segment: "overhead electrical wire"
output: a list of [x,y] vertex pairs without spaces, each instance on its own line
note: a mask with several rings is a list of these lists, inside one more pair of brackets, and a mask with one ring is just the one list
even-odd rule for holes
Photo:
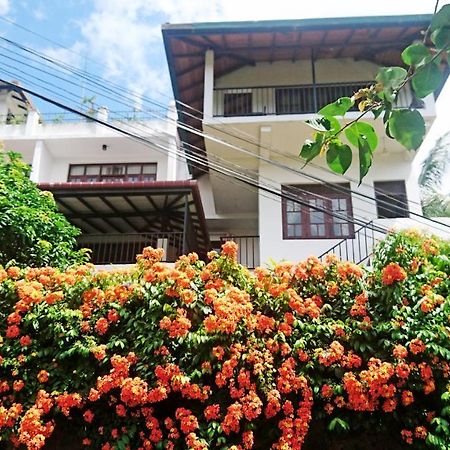
[[[389,230],[380,226],[355,219],[354,217],[349,217],[345,214],[340,214],[307,202],[289,194],[290,193],[280,192],[264,185],[253,179],[242,177],[242,175],[221,166],[214,165],[213,170],[225,175],[238,179],[239,181],[271,195],[303,205],[311,209],[362,227],[366,227],[371,230],[379,233],[386,234]],[[162,150],[165,154],[169,149],[142,136],[137,135],[117,126],[88,115],[58,101],[56,101],[33,90],[23,87],[23,91],[52,104],[60,108],[73,113],[111,129],[140,142],[149,145],[153,148]],[[184,154],[183,158],[205,165],[205,159],[194,157]],[[0,82],[15,86],[14,84],[0,78]]]
[[[100,79],[104,83],[112,84],[110,82],[106,82],[97,76],[87,73],[67,64],[51,58],[36,51],[14,42],[8,39],[0,37],[0,39],[20,48],[25,51],[30,52],[34,55],[44,59],[56,65],[64,68],[64,70],[68,70],[87,81],[92,82],[92,78]],[[346,190],[350,190],[354,194],[365,199],[369,199],[371,203],[376,202],[376,199],[366,194],[364,194],[358,191],[354,191],[345,187],[336,185],[320,178],[312,175],[305,172],[293,169],[296,173],[320,183],[325,184],[332,190],[343,192]],[[193,134],[198,134],[199,129],[191,127],[183,123],[182,125],[178,124],[179,127],[184,129],[189,128]],[[100,84],[94,81],[94,84],[101,88],[114,93],[117,95],[123,95],[123,92],[121,93],[114,91],[105,87],[104,84]],[[153,100],[146,100],[155,105],[164,109],[165,106]],[[244,140],[239,137],[220,129],[222,133],[237,137],[241,140]],[[251,142],[251,144],[264,148],[259,142]],[[389,193],[383,192],[384,196],[388,198],[390,197]],[[285,166],[285,170],[292,170],[291,166]],[[287,153],[278,151],[279,153],[286,157]],[[225,145],[230,144],[226,141],[223,141]],[[410,200],[409,203],[419,203]],[[326,171],[327,170],[318,165],[321,169]],[[378,200],[378,203],[385,201],[383,200]],[[396,198],[391,197],[392,201]],[[273,151],[273,147],[269,147]],[[294,161],[298,163],[298,159]],[[117,99],[112,99],[117,102]],[[386,204],[389,208],[389,203]],[[417,212],[412,214],[418,214]],[[93,92],[90,88],[91,93]],[[196,117],[191,115],[190,115],[192,117]]]
[[[293,185],[289,190],[291,194],[305,194],[312,197],[326,201],[330,200],[329,198],[316,193],[312,193]],[[29,82],[53,94],[70,102],[74,101],[73,99],[69,98],[54,90],[33,80]],[[257,178],[277,184],[276,181],[267,177],[263,177],[254,171],[252,180]],[[353,213],[353,217],[360,220],[359,224],[368,222],[366,218],[360,218]],[[200,148],[192,145],[192,144],[182,141],[183,144],[189,146],[197,151],[201,150]],[[241,166],[231,163],[237,170],[244,170],[248,172],[248,168],[244,168]],[[222,164],[226,163],[230,166],[230,162],[216,156],[215,157],[216,161],[220,160]],[[128,121],[126,124],[127,129],[132,128],[142,131],[141,128],[133,127]],[[204,165],[209,165],[206,158],[200,162]],[[62,90],[70,95],[75,96],[77,95],[64,89]],[[147,130],[159,131],[150,127],[146,125]],[[360,208],[355,208],[354,206],[353,211],[358,210],[366,212]],[[339,218],[343,219],[349,217],[341,215]],[[14,76],[16,75],[10,72],[7,74]],[[30,79],[26,75],[23,79]],[[167,133],[168,136],[173,137]]]
[[[11,20],[7,20],[7,22],[22,29],[51,43],[69,51],[92,62],[97,65],[101,66],[97,61],[90,59],[83,55],[43,35],[25,27]],[[247,133],[242,133],[242,130],[239,130],[234,127],[231,128],[238,131],[240,135],[245,134],[250,137],[251,141],[209,124],[210,127],[230,136],[232,136],[252,144],[260,146],[260,143]],[[298,163],[298,159],[287,153],[276,149],[272,146],[264,146],[263,148],[273,151]],[[16,43],[5,38],[3,39],[13,45],[17,46],[25,51],[31,51],[32,53],[41,57],[47,56],[32,49],[27,48],[19,43]],[[94,77],[98,80],[105,82],[102,78],[92,74],[89,74],[65,63],[62,64],[78,72],[78,74],[83,73],[87,74],[91,77]],[[203,112],[193,107],[178,100],[175,101],[182,106],[198,113],[203,117]],[[142,95],[129,90],[127,90],[139,100],[147,99],[146,101],[154,102],[154,101]],[[349,181],[356,182],[372,189],[372,186],[366,183],[362,183],[359,181],[346,175],[342,177]],[[329,171],[320,165],[316,164],[313,162],[309,162],[309,165],[318,169],[329,174]],[[183,115],[187,115],[201,121],[204,119],[179,110]],[[381,190],[379,191],[386,197],[396,201],[388,192]],[[408,203],[421,205],[421,203],[408,198]],[[172,98],[165,94],[159,92],[159,94],[167,98]],[[355,190],[353,193],[359,196],[363,194]],[[117,86],[123,90],[123,86],[114,85]],[[107,82],[110,84],[114,86],[113,82]],[[46,57],[48,61],[53,59]]]
[[[259,158],[261,156],[257,155],[256,155],[252,152],[246,151],[245,149],[237,148],[233,144],[227,143],[225,140],[224,144],[236,149],[240,151],[245,151],[252,156],[255,157]],[[426,220],[427,221],[433,221],[439,224],[439,225],[443,225],[446,226],[446,224],[427,218],[417,213],[412,212],[410,213],[414,215],[422,218]],[[339,186],[339,189],[336,189],[336,184],[328,183],[332,186],[329,187],[335,188],[335,190],[339,190],[343,192],[349,189]],[[76,83],[70,82],[72,81],[60,77],[54,74],[47,72],[48,74],[56,77],[62,79],[62,80],[76,85]],[[294,169],[294,173],[299,174],[303,176],[307,178],[312,176],[311,175],[300,172]],[[191,127],[186,127],[188,132],[193,132],[198,135],[198,130],[194,129]],[[205,138],[208,139],[213,139],[214,141],[214,138],[205,134],[201,133],[200,135]],[[372,204],[377,201],[375,198],[369,196],[365,196],[371,201]],[[289,170],[293,169],[288,166],[281,165],[281,167]],[[269,161],[264,161],[270,163],[277,165],[277,163],[272,160],[267,160]],[[164,106],[154,101],[152,103],[157,105],[160,107],[164,107]],[[325,181],[319,178],[319,182],[321,182],[325,184],[327,184]],[[358,195],[361,195],[361,193],[352,191],[352,193],[354,193]],[[384,201],[379,199],[378,198],[378,203],[382,202]],[[32,67],[37,70],[43,70],[37,68],[33,66]],[[118,101],[116,97],[111,100]],[[23,62],[16,60],[16,62],[20,62],[20,63],[24,64]],[[387,202],[386,202],[388,207],[389,207],[389,203]],[[254,145],[258,145],[260,144],[254,143]],[[99,86],[103,88],[105,87],[103,86]],[[12,42],[12,41],[7,40],[7,41]],[[105,94],[100,94],[103,95]],[[130,105],[125,105],[128,106]]]

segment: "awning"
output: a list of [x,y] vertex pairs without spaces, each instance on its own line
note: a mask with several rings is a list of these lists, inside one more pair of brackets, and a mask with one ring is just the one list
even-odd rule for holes
[[200,195],[196,181],[188,181],[143,182],[87,183],[62,183],[40,184],[39,189],[52,192],[59,209],[69,220],[86,234],[149,233],[164,232],[186,232],[187,222],[196,238],[199,253],[209,250],[209,237]]

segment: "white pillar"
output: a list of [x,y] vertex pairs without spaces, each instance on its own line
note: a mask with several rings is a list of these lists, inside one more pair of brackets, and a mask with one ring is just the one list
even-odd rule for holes
[[45,174],[47,174],[51,171],[52,158],[50,154],[45,145],[44,141],[38,140],[35,145],[32,162],[32,171],[30,177],[30,179],[36,183],[45,182],[49,182],[49,177]]
[[38,111],[34,110],[30,110],[28,113],[26,124],[26,135],[29,136],[34,134],[39,123],[40,116],[39,115]]
[[213,105],[214,83],[214,50],[207,50],[205,54],[205,60],[204,83],[204,103],[203,107],[204,119],[208,120],[213,117]]

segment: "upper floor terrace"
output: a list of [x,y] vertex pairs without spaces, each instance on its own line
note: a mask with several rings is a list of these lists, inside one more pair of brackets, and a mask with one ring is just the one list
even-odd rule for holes
[[[179,119],[187,125],[200,129],[206,124],[287,121],[308,119],[321,107],[340,96],[351,96],[355,91],[372,83],[380,66],[402,65],[401,51],[414,41],[423,39],[423,31],[428,27],[431,15],[411,15],[406,16],[362,17],[250,22],[204,23],[163,25],[163,35],[174,94],[177,101]],[[398,106],[419,106],[424,116],[434,117],[434,98],[430,95],[423,103],[416,101],[407,86],[398,99]],[[183,139],[206,151],[204,138],[182,130]],[[349,117],[359,112],[350,110]]]

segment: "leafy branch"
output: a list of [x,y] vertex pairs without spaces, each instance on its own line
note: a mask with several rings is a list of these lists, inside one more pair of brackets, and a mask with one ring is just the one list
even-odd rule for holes
[[[415,99],[422,99],[436,91],[443,83],[443,75],[439,63],[450,54],[450,5],[444,5],[433,17],[430,25],[426,31],[422,42],[411,44],[401,54],[402,60],[406,67],[381,67],[375,78],[376,83],[369,87],[358,90],[352,97],[342,97],[320,109],[318,118],[306,121],[315,131],[313,139],[306,141],[301,150],[300,157],[304,159],[306,164],[320,155],[326,155],[326,161],[331,170],[339,174],[344,174],[352,164],[353,156],[352,146],[356,148],[359,154],[359,173],[360,183],[371,167],[374,152],[378,144],[378,137],[373,126],[360,120],[371,111],[375,119],[382,117],[387,136],[394,139],[409,150],[417,150],[425,137],[425,123],[421,113],[412,107],[404,108],[397,107],[399,93],[408,85],[411,89]],[[346,113],[356,105],[361,114],[342,125],[337,117],[344,119]],[[341,139],[345,134],[346,142]]]

